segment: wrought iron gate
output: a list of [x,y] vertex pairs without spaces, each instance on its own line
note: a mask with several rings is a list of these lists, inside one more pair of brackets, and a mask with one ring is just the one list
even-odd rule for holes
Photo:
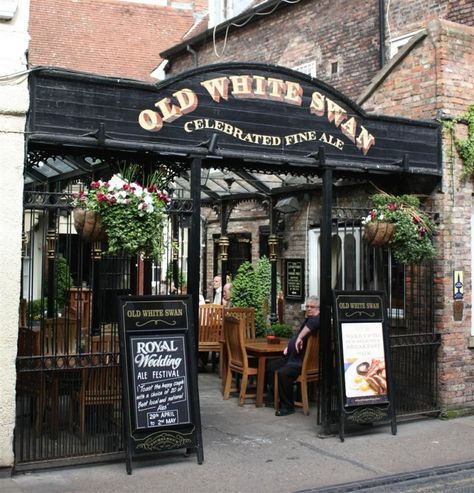
[[[395,405],[397,416],[408,416],[440,412],[437,402],[437,351],[440,344],[440,335],[434,331],[434,294],[433,271],[431,263],[425,263],[421,265],[404,265],[393,262],[388,247],[370,247],[363,239],[363,228],[360,220],[368,213],[365,209],[341,208],[334,208],[332,228],[332,265],[333,287],[337,289],[358,290],[383,290],[387,295],[388,305],[390,350],[392,357]],[[336,410],[336,400],[335,395],[330,408]]]
[[27,468],[29,464],[50,461],[74,461],[78,459],[101,460],[123,453],[121,389],[116,296],[122,294],[157,294],[184,293],[186,289],[188,217],[192,212],[192,204],[186,200],[174,200],[168,213],[167,242],[170,247],[159,265],[138,256],[112,256],[104,254],[102,242],[86,243],[75,232],[72,221],[71,193],[26,192],[24,208],[23,260],[17,366],[16,422],[14,448],[17,468]]

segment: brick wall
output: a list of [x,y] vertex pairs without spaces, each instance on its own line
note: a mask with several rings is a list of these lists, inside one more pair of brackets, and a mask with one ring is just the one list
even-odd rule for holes
[[[270,15],[259,17],[260,21],[248,23],[244,28],[231,28],[226,40],[220,35],[214,48],[211,35],[204,46],[192,46],[198,53],[199,66],[227,61],[241,61],[267,63],[290,67],[294,67],[315,60],[317,67],[316,77],[327,82],[350,97],[355,97],[369,81],[372,75],[378,68],[379,47],[378,42],[378,2],[367,3],[342,0],[306,0],[287,8],[283,8]],[[170,74],[175,74],[194,67],[193,58],[189,53],[173,59]],[[331,62],[338,62],[338,73],[331,75]],[[343,17],[339,12],[346,12]]]
[[[474,348],[470,347],[472,308],[472,280],[471,223],[473,184],[472,179],[461,180],[462,164],[458,155],[451,153],[451,143],[448,135],[443,136],[443,179],[439,190],[432,194],[433,207],[440,215],[440,228],[435,241],[437,252],[435,279],[435,328],[441,333],[442,343],[439,353],[439,393],[441,406],[445,409],[474,409]],[[474,83],[471,70],[474,65],[474,28],[445,21],[434,21],[427,27],[428,35],[400,64],[396,65],[364,106],[376,112],[405,117],[433,119],[439,114],[455,116],[463,113],[474,100]],[[464,308],[462,321],[454,321],[453,283],[452,278],[454,270],[464,270]],[[465,125],[459,125],[458,132],[466,133]]]
[[[331,85],[353,99],[361,93],[379,69],[379,19],[378,2],[356,2],[352,0],[306,0],[287,8],[280,9],[267,16],[260,16],[258,22],[251,22],[241,28],[230,27],[226,38],[218,34],[215,47],[210,33],[204,44],[198,45],[189,40],[192,48],[198,52],[198,65],[203,65],[231,61],[242,61],[268,63],[293,68],[315,60],[317,68],[317,78]],[[386,17],[386,53],[392,39],[423,28],[431,21],[440,18],[461,22],[467,25],[474,25],[474,2],[467,0],[439,0],[435,2],[431,0],[392,0],[389,5],[386,0],[385,5],[389,7]],[[188,52],[173,58],[169,74],[173,75],[194,67],[195,60]],[[338,66],[337,73],[332,73],[332,66],[336,61]]]

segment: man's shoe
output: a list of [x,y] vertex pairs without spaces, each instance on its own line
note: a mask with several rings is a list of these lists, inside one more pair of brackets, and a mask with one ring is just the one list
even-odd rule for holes
[[275,416],[285,416],[296,413],[295,412],[295,409],[293,408],[281,408],[275,412]]

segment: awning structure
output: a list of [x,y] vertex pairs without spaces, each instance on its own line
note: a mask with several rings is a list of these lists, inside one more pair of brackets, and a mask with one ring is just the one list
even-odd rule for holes
[[129,80],[108,78],[51,68],[37,68],[30,76],[31,106],[27,138],[30,156],[24,184],[61,180],[99,172],[110,165],[111,160],[129,159],[169,166],[177,188],[185,196],[189,194],[189,161],[198,157],[202,163],[202,200],[212,201],[230,195],[271,195],[287,189],[318,185],[323,167],[331,167],[335,177],[363,177],[385,173],[437,178],[441,177],[440,132],[438,123],[367,115],[343,95],[321,82],[286,68],[246,63],[227,63],[194,69],[155,86]]

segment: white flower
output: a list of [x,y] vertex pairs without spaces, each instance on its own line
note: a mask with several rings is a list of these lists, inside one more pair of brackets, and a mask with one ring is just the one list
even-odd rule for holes
[[117,190],[121,190],[126,183],[123,179],[120,174],[114,174],[108,183],[108,190],[110,191]]

